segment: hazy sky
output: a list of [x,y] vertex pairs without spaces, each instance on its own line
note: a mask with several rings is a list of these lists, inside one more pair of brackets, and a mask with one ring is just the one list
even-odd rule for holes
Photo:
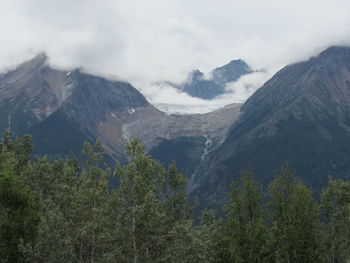
[[[155,101],[201,103],[167,88],[161,89],[150,84],[161,80],[182,81],[188,71],[198,68],[204,72],[225,64],[233,59],[242,58],[254,69],[265,68],[271,74],[284,65],[304,59],[316,54],[328,46],[337,44],[345,45],[350,44],[350,1],[342,0],[239,0],[122,0],[0,0],[0,32],[1,36],[0,55],[0,69],[3,70],[33,56],[39,52],[46,51],[50,58],[50,63],[61,68],[82,67],[88,72],[129,81]],[[260,85],[267,77],[254,76],[251,81],[256,85]],[[246,96],[240,92],[240,100],[244,100]],[[250,82],[245,79],[240,82]]]

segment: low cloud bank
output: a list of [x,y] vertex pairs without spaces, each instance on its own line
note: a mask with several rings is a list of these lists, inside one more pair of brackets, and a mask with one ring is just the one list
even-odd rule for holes
[[[127,1],[117,0],[59,0],[1,0],[0,16],[1,45],[0,50],[0,71],[3,72],[43,51],[47,53],[53,66],[64,69],[82,68],[87,72],[118,80],[128,81],[139,89],[154,102],[191,104],[198,105],[204,102],[166,87],[161,87],[151,84],[166,81],[178,83],[184,81],[191,70],[196,69],[206,72],[233,59],[243,58],[253,69],[265,68],[270,75],[287,64],[307,59],[331,45],[350,45],[350,39],[350,2],[341,0],[309,1],[299,0],[289,1],[267,0],[236,1],[226,0],[213,1],[207,0],[151,0],[147,1],[131,0]],[[265,80],[264,76],[256,74],[240,80],[226,87],[233,92],[228,96],[216,98],[215,102],[242,102]]]

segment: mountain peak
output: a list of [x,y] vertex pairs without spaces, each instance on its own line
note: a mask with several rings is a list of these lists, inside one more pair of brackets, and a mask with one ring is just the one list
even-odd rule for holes
[[247,66],[246,62],[245,61],[241,59],[236,59],[238,60],[232,60],[225,66],[232,65],[246,65]]
[[42,53],[38,53],[32,60],[33,61],[46,61],[48,57],[46,52],[40,52]]
[[47,53],[40,53],[31,59],[24,62],[18,66],[15,70],[9,72],[7,73],[14,74],[31,74],[36,72],[45,67],[48,59],[48,56],[45,54]]
[[22,64],[23,65],[27,65],[25,64],[32,65],[34,67],[38,67],[42,66],[47,62],[48,58],[47,54],[44,52],[38,54],[30,60]]
[[225,84],[228,82],[236,81],[237,80],[242,76],[246,74],[252,73],[253,71],[243,60],[239,59],[237,60],[232,60],[227,64],[223,66],[217,68],[212,71],[212,73],[217,82]]
[[254,72],[243,60],[239,59],[237,60],[232,60],[227,64],[223,66],[213,69],[210,73],[211,77],[210,79],[204,78],[204,73],[198,70],[193,70],[188,77],[186,82],[182,86],[178,86],[179,89],[187,93],[191,96],[200,98],[205,99],[212,99],[221,94],[227,92],[225,89],[226,83],[236,81],[242,76]]
[[203,79],[204,73],[197,69],[195,70],[193,70],[191,75],[189,79],[190,83],[191,82]]
[[249,71],[251,72],[252,70],[246,63],[245,61],[241,59],[236,59],[238,60],[231,60],[229,63],[222,66],[214,69],[213,71],[215,74],[215,72],[224,70],[229,71]]
[[350,54],[350,47],[344,46],[332,46],[328,48],[320,53],[319,57],[339,56],[348,55]]

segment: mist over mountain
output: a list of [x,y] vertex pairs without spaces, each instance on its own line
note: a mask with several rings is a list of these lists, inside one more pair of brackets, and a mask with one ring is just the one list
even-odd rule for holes
[[[323,187],[330,176],[343,177],[350,172],[348,146],[350,142],[349,128],[350,118],[350,47],[332,47],[307,61],[288,65],[277,73],[247,100],[244,104],[233,104],[206,114],[168,114],[159,110],[149,103],[141,93],[127,83],[109,80],[84,73],[79,70],[67,71],[55,70],[48,65],[46,55],[42,54],[7,73],[0,75],[0,108],[1,112],[0,131],[10,129],[15,135],[32,134],[34,139],[34,154],[57,156],[65,156],[71,151],[80,152],[83,141],[100,141],[111,160],[124,162],[125,154],[124,146],[126,141],[136,136],[145,146],[147,151],[166,166],[175,160],[179,165],[179,169],[189,179],[191,195],[201,197],[208,205],[224,199],[231,181],[240,177],[240,170],[251,166],[256,172],[259,180],[265,185],[271,181],[274,175],[274,171],[287,161],[303,182],[317,189]],[[215,70],[216,78],[225,82],[238,77],[224,67]]]
[[[72,150],[78,152],[84,140],[91,141],[98,139],[103,143],[110,154],[114,151],[118,151],[115,146],[117,142],[110,142],[107,135],[101,130],[102,122],[105,122],[108,115],[113,114],[122,118],[128,111],[137,109],[152,110],[156,111],[139,92],[127,83],[108,81],[102,78],[89,75],[76,70],[69,72],[52,69],[46,63],[48,58],[42,54],[21,65],[16,69],[1,76],[0,80],[1,108],[1,120],[0,129],[2,133],[6,128],[18,136],[28,133],[33,134],[34,142],[34,152],[41,154],[66,154]],[[121,133],[121,121],[117,119],[113,123],[116,138]]]
[[254,72],[244,61],[240,60],[233,60],[225,65],[221,67],[216,68],[210,72],[207,76],[199,70],[195,70],[190,73],[185,83],[180,85],[172,85],[182,91],[190,95],[190,96],[208,100],[217,97],[217,96],[228,92],[225,88],[228,83],[233,82],[238,80],[241,76],[249,74]]
[[[31,60],[22,64],[15,69],[5,74],[0,75],[0,132],[2,133],[7,129],[17,136],[28,134],[33,136],[33,146],[34,154],[45,155],[59,158],[65,156],[71,151],[80,153],[84,141],[93,142],[98,139],[102,144],[110,160],[125,162],[125,141],[135,137],[145,144],[146,150],[155,155],[164,164],[168,165],[174,160],[180,160],[185,154],[192,162],[188,163],[180,161],[179,170],[189,178],[201,161],[201,156],[209,149],[214,148],[222,142],[230,125],[238,116],[240,104],[234,104],[207,114],[170,115],[159,110],[150,104],[143,95],[128,83],[108,80],[103,78],[84,73],[77,69],[72,71],[63,71],[51,68],[48,63],[48,57],[44,54],[40,54]],[[163,145],[167,141],[175,147],[182,147],[172,153]]]

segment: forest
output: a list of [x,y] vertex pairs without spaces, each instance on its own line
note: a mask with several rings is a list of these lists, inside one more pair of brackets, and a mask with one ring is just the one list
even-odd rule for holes
[[[232,263],[272,262],[281,263],[347,263],[350,259],[350,181],[330,178],[328,184],[321,193],[314,193],[294,175],[292,169],[285,165],[277,171],[273,181],[269,186],[263,187],[255,178],[254,171],[248,168],[242,172],[241,180],[233,183],[224,206],[217,209],[198,211],[195,201],[188,201],[185,177],[177,172],[175,163],[166,168],[146,154],[143,146],[135,138],[127,142],[128,161],[124,166],[117,163],[112,168],[104,163],[102,146],[98,143],[93,144],[85,143],[81,156],[70,155],[67,159],[51,160],[46,157],[31,156],[32,140],[30,136],[14,139],[7,131],[0,142],[0,263],[45,262],[100,263],[104,262],[135,263],[185,263],[189,262]],[[118,181],[118,186],[112,187],[111,180]]]

